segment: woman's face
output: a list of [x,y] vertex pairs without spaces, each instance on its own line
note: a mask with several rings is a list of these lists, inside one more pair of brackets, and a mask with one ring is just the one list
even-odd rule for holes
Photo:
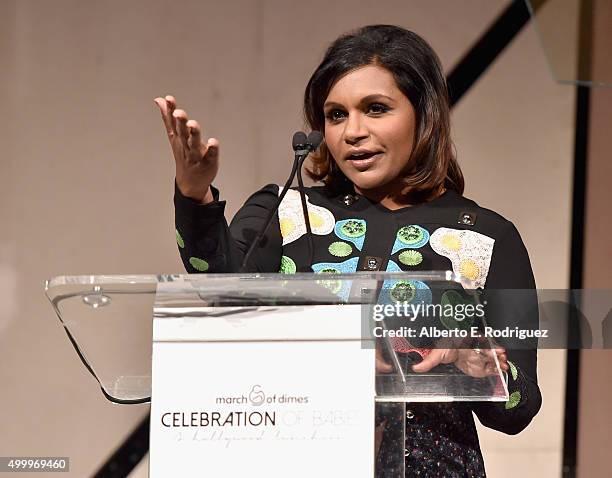
[[368,65],[354,70],[339,79],[332,87],[324,104],[325,124],[324,134],[327,147],[340,169],[353,184],[358,193],[381,193],[380,188],[389,189],[387,194],[391,192],[393,180],[398,180],[410,157],[414,142],[416,118],[414,108],[408,99],[399,89],[391,72],[381,66]]

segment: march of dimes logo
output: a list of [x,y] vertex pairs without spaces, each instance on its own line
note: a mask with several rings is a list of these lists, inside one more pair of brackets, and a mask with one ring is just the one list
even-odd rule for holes
[[260,385],[254,385],[252,389],[249,394],[249,398],[252,405],[257,406],[261,405],[264,403],[266,399],[265,394],[261,388]]
[[[248,400],[251,405],[258,406],[265,404],[278,404],[282,405],[293,404],[305,404],[309,403],[309,396],[293,396],[285,394],[274,394],[266,396],[261,386],[259,385],[253,385],[248,395]],[[222,397],[217,397],[217,403],[227,403],[227,399]],[[230,404],[232,400],[236,400],[236,398],[230,398]],[[237,400],[244,400],[244,397],[241,397]]]

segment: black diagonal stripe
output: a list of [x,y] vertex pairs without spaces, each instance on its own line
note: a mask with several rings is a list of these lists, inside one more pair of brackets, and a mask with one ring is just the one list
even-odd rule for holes
[[[501,14],[463,57],[447,77],[451,108],[458,102],[517,35],[530,18],[530,13],[524,0],[514,0]],[[531,7],[535,12],[544,4],[546,0],[530,0]]]
[[[577,86],[575,120],[574,161],[572,203],[572,221],[570,271],[570,289],[579,289],[583,288],[584,232],[586,209],[588,138],[590,99],[590,88],[583,86]],[[563,478],[575,478],[577,473],[578,431],[580,388],[580,367],[581,349],[567,350],[563,450]],[[579,16],[578,73],[580,79],[591,77],[591,47],[593,12],[593,2],[589,0],[581,0]]]
[[[486,31],[462,59],[448,76],[447,81],[449,87],[451,108],[456,104],[519,32],[529,19],[529,12],[523,0],[514,0]],[[150,418],[148,415],[131,435],[124,442],[95,475],[95,478],[124,478],[131,472],[148,451],[149,445],[149,428]],[[531,5],[534,10],[539,7],[547,0],[531,0]]]
[[124,441],[111,456],[97,471],[93,476],[95,478],[126,478],[140,462],[144,456],[148,453],[149,447],[150,415],[147,415],[131,434]]

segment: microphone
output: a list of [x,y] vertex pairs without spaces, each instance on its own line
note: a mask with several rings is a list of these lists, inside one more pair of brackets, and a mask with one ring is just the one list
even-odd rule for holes
[[313,130],[307,137],[305,133],[300,131],[296,132],[293,136],[292,143],[293,150],[297,153],[302,154],[307,154],[315,151],[319,146],[323,140],[323,135],[319,131]]
[[323,140],[323,136],[321,132],[314,130],[307,136],[306,143],[313,153],[316,150],[322,142]]
[[316,150],[323,140],[323,135],[317,131],[313,131],[307,136],[303,131],[299,131],[293,134],[292,143],[292,147],[294,151],[294,160],[291,172],[276,203],[274,208],[270,210],[266,218],[264,225],[257,235],[246,253],[241,266],[239,272],[244,272],[249,259],[254,251],[259,245],[281,203],[289,189],[297,173],[298,173],[298,183],[304,217],[307,231],[309,250],[309,263],[312,263],[312,259],[314,251],[310,221],[308,215],[306,201],[301,173],[301,168],[304,161],[310,153]]
[[299,132],[294,133],[292,140],[292,146],[293,150],[297,152],[299,150],[306,149],[306,144],[308,140],[308,139],[305,133],[301,131],[297,131]]

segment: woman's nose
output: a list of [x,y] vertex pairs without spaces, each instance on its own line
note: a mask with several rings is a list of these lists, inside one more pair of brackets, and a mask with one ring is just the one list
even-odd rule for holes
[[346,123],[345,121],[344,139],[347,144],[354,145],[367,138],[370,135],[365,127],[364,122],[360,119],[358,115],[353,114],[348,116]]

